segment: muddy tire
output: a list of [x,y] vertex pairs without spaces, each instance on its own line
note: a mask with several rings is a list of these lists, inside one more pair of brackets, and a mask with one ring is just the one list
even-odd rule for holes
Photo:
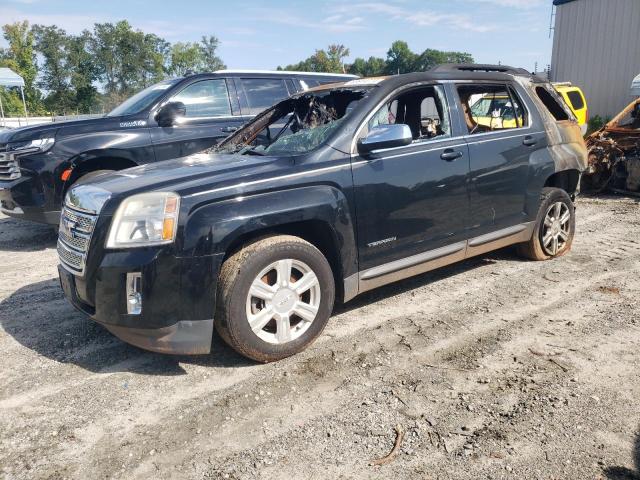
[[270,362],[279,360],[300,352],[306,348],[320,335],[327,323],[333,308],[335,295],[334,277],[329,263],[320,251],[309,243],[297,237],[281,235],[259,239],[245,246],[227,259],[222,266],[218,282],[215,327],[221,338],[240,354],[260,362]]
[[573,202],[565,190],[555,188],[543,188],[541,195],[541,201],[532,238],[528,242],[518,245],[518,253],[528,259],[539,261],[546,260],[564,255],[570,251],[575,233],[575,210]]

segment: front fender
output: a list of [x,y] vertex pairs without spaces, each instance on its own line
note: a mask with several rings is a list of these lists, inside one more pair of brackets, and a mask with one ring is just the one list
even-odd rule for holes
[[314,185],[246,196],[242,196],[198,207],[190,214],[183,231],[182,254],[186,256],[200,256],[224,253],[240,237],[299,222],[312,221],[320,221],[329,228],[336,244],[344,276],[349,276],[357,271],[357,258],[354,226],[346,198],[342,191],[330,185]]

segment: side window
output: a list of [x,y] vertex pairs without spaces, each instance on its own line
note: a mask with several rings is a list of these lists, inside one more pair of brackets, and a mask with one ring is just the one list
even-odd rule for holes
[[528,125],[527,113],[514,89],[505,85],[463,85],[457,87],[465,122],[470,134],[484,133],[519,128]]
[[535,90],[539,98],[554,118],[558,121],[562,121],[569,120],[569,116],[565,109],[560,104],[548,90],[541,86],[537,86]]
[[441,137],[443,138],[451,135],[449,112],[443,88],[439,86],[428,86],[413,89],[406,91],[387,102],[375,112],[369,121],[365,130],[364,135],[373,128],[380,125],[399,124],[407,124],[411,129],[415,143]]
[[228,116],[232,115],[226,81],[223,79],[214,79],[197,82],[188,86],[170,100],[184,103],[186,108],[186,117],[209,117]]
[[249,108],[249,114],[253,115],[257,114],[281,100],[289,96],[285,83],[283,79],[248,79],[244,78],[239,80],[246,95]]
[[575,110],[579,110],[583,109],[585,105],[582,96],[578,91],[573,90],[566,93],[572,105]]

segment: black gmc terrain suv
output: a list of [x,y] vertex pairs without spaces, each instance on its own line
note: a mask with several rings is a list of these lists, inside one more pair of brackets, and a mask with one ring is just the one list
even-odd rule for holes
[[151,350],[173,353],[209,353],[214,326],[225,341],[242,354],[260,361],[273,361],[299,352],[316,339],[327,323],[336,299],[347,301],[363,291],[515,243],[525,257],[543,261],[569,252],[574,234],[574,200],[587,157],[579,126],[551,85],[523,70],[495,66],[445,66],[430,72],[350,81],[298,93],[270,108],[208,152],[121,171],[75,186],[67,193],[61,219],[58,247],[61,285],[70,302],[126,342]]
[[10,216],[55,225],[59,222],[62,199],[68,188],[77,182],[105,172],[116,171],[152,162],[181,157],[204,150],[235,131],[259,112],[292,94],[323,84],[358,78],[352,75],[297,72],[279,72],[224,70],[213,73],[192,75],[164,81],[151,86],[127,100],[104,117],[85,120],[44,124],[0,132],[0,211]]

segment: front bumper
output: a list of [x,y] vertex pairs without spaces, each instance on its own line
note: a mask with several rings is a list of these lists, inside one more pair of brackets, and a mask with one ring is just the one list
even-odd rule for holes
[[[58,267],[60,283],[66,297],[74,307],[89,316],[123,341],[147,350],[175,354],[205,354],[210,352],[213,329],[213,313],[215,309],[215,293],[218,269],[222,259],[219,255],[190,258],[178,258],[165,254],[160,250],[144,249],[140,251],[118,251],[106,253],[97,268],[89,268],[85,277],[74,275],[61,266]],[[142,273],[142,312],[137,315],[127,313],[126,298],[126,277],[129,272]]]
[[53,225],[59,224],[60,213],[59,206],[52,205],[47,200],[42,184],[37,177],[28,176],[24,176],[15,180],[0,180],[0,211],[9,216],[26,220]]

